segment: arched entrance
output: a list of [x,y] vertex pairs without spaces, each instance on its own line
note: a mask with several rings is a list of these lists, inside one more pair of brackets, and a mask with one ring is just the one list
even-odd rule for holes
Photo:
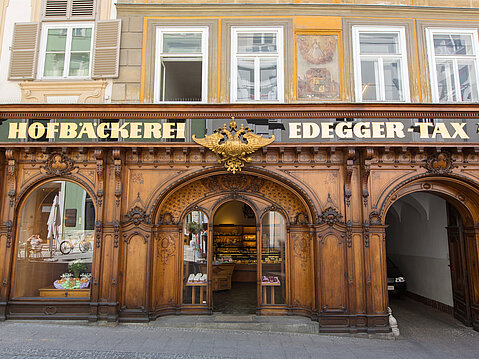
[[[155,309],[154,317],[174,310],[189,313],[207,313],[217,309],[221,299],[215,298],[217,294],[230,288],[228,266],[233,262],[235,267],[231,272],[231,288],[236,283],[247,283],[249,294],[253,293],[254,297],[248,296],[248,308],[242,312],[280,313],[297,312],[302,314],[309,313],[314,302],[314,279],[307,269],[313,266],[309,219],[314,218],[307,202],[294,189],[268,178],[251,174],[221,174],[196,177],[169,191],[159,203],[154,222],[152,253],[152,280],[151,307]],[[195,229],[196,224],[191,224],[194,216],[199,227]],[[294,277],[294,285],[289,284]]]
[[449,313],[464,324],[478,328],[477,317],[478,290],[479,284],[477,240],[477,203],[478,196],[474,187],[457,179],[451,178],[431,177],[412,181],[391,195],[384,218],[386,226],[387,285],[392,309],[401,311],[401,306],[406,304],[397,299],[401,294],[445,312]]
[[257,221],[255,212],[247,203],[236,200],[232,200],[224,203],[216,209],[213,219],[213,254],[211,271],[213,299],[213,311],[229,314],[255,314],[258,306],[257,286],[258,282],[258,260]]

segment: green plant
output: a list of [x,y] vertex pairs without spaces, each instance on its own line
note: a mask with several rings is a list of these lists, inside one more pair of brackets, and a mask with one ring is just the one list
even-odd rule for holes
[[86,271],[87,269],[87,267],[85,263],[84,263],[79,259],[75,260],[69,264],[69,272],[73,274],[75,278],[79,278],[80,273]]
[[201,229],[201,227],[199,223],[192,221],[194,222],[188,222],[186,225],[186,229],[189,233],[193,234],[197,235],[196,234],[200,233]]

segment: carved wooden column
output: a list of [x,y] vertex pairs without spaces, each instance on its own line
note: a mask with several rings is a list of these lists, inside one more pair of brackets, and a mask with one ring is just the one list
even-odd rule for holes
[[362,210],[364,259],[365,287],[367,303],[368,331],[372,333],[389,331],[388,311],[387,309],[388,301],[387,284],[386,261],[385,232],[385,227],[376,211],[372,209],[372,205],[369,196],[372,192],[371,187],[374,185],[370,179],[371,165],[371,161],[374,155],[374,150],[368,147],[363,153],[361,173],[361,178],[363,203]]
[[361,170],[358,153],[354,148],[348,148],[345,152],[345,165],[344,169],[345,173],[344,188],[345,216],[344,221],[346,228],[345,236],[346,240],[347,273],[348,302],[349,306],[348,310],[350,317],[350,332],[362,331],[367,326],[366,309],[366,301],[364,273],[364,261],[362,221],[362,209],[364,201],[363,190],[360,174]]
[[16,219],[15,214],[15,209],[17,190],[17,177],[18,173],[17,154],[12,148],[5,151],[5,161],[2,160],[1,178],[4,178],[3,185],[0,189],[3,201],[2,206],[0,229],[0,271],[1,275],[0,300],[0,320],[6,320],[6,306],[9,295],[11,272],[12,249],[15,238],[14,233],[14,224]]
[[95,151],[97,182],[96,192],[98,200],[98,211],[96,225],[96,245],[101,244],[101,256],[95,264],[98,265],[100,274],[99,279],[99,290],[97,303],[98,307],[97,316],[100,320],[114,321],[118,320],[119,301],[118,303],[119,279],[120,231],[121,207],[122,158],[120,149],[113,149],[111,158],[107,158],[107,152],[101,149],[96,149]]

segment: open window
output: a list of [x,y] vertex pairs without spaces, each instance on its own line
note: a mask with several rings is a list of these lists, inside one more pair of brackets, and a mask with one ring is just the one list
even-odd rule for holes
[[182,102],[207,102],[207,87],[208,83],[207,70],[207,54],[208,30],[206,27],[190,28],[182,28],[171,27],[167,28],[157,28],[157,52],[155,76],[155,102]]

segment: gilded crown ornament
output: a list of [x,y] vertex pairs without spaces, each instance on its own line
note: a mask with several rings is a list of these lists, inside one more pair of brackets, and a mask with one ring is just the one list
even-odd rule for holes
[[270,144],[274,141],[274,136],[268,139],[256,134],[252,133],[252,130],[242,124],[237,130],[237,124],[233,116],[228,130],[226,124],[215,131],[212,135],[206,136],[202,139],[198,139],[194,134],[192,138],[195,142],[210,149],[217,155],[219,163],[224,163],[226,169],[234,174],[240,171],[246,162],[251,162],[252,158],[248,155],[253,153],[260,148]]

